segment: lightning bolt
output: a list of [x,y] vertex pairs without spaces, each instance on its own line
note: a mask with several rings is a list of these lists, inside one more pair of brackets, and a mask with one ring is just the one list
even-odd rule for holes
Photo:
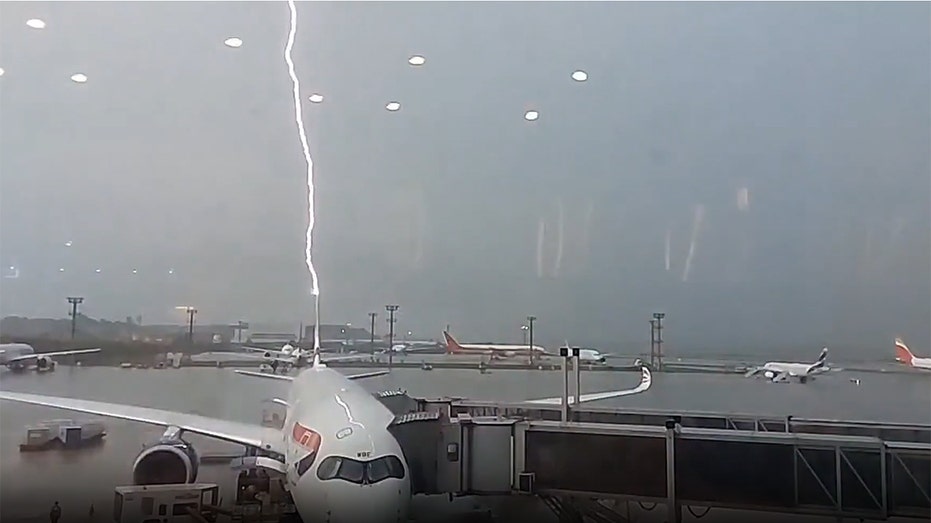
[[297,10],[293,0],[288,0],[288,5],[290,12],[290,27],[284,52],[284,56],[293,88],[293,97],[296,123],[304,157],[307,167],[306,173],[308,190],[308,226],[306,232],[305,261],[311,276],[311,294],[314,298],[315,319],[314,338],[314,353],[319,353],[319,333],[320,317],[318,277],[312,259],[312,241],[315,222],[315,207],[314,203],[315,191],[313,177],[313,162],[302,117],[302,108],[300,94],[300,83],[295,70],[292,54],[297,28]]

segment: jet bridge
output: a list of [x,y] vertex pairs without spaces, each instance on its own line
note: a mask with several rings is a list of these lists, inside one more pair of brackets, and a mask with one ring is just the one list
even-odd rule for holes
[[892,442],[875,437],[715,428],[682,427],[681,419],[669,418],[664,425],[567,422],[460,414],[450,417],[447,408],[429,408],[397,416],[390,429],[401,445],[410,466],[414,493],[428,494],[479,495],[529,494],[577,505],[579,499],[621,499],[663,503],[670,509],[670,521],[681,521],[682,506],[723,508],[883,520],[892,517],[926,517],[931,509],[931,444]]

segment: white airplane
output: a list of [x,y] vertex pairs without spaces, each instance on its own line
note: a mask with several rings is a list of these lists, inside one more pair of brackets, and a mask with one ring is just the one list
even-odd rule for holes
[[816,361],[810,364],[800,363],[774,362],[769,362],[761,366],[750,369],[745,375],[747,377],[754,376],[762,373],[765,377],[770,379],[774,382],[784,382],[792,378],[797,378],[801,383],[805,383],[816,375],[830,370],[826,365],[826,360],[828,353],[828,348],[824,347]]
[[[385,405],[355,382],[359,379],[383,375],[387,370],[347,376],[326,367],[315,353],[312,365],[293,377],[244,371],[235,371],[244,375],[290,382],[289,400],[275,400],[286,407],[285,422],[281,430],[262,426],[164,410],[68,398],[0,391],[1,399],[135,421],[168,427],[159,443],[144,450],[135,461],[133,474],[138,483],[191,483],[196,481],[198,458],[194,448],[181,438],[184,431],[208,436],[243,445],[256,451],[255,466],[283,474],[300,519],[307,523],[398,523],[407,521],[412,494],[410,471],[399,443],[388,429],[395,417]],[[633,389],[581,395],[581,403],[639,393],[649,389],[652,379],[649,371],[644,367],[640,386]],[[559,397],[530,401],[536,403],[560,405]]]
[[[264,349],[255,347],[243,346],[243,348],[249,351],[261,353],[264,360],[270,361],[269,366],[274,372],[281,368],[286,370],[292,367],[298,368],[306,366],[312,359],[313,354],[312,350],[304,351],[299,347],[295,347],[289,343],[285,343],[280,350],[268,349]],[[330,356],[325,360],[329,362],[347,360],[358,359],[367,355],[355,353],[338,356]]]
[[572,349],[579,348],[579,358],[582,363],[597,364],[606,364],[609,354],[604,354],[595,349],[588,348],[572,347]]
[[446,353],[451,355],[472,354],[487,355],[493,358],[510,358],[520,355],[525,356],[529,356],[532,350],[534,355],[541,356],[549,355],[544,347],[535,345],[531,347],[527,345],[507,344],[462,344],[458,342],[446,331],[443,332],[446,342]]
[[58,357],[101,352],[99,348],[70,350],[41,353],[36,353],[32,346],[22,343],[11,343],[7,344],[0,344],[0,365],[4,365],[14,372],[23,372],[30,366],[34,366],[37,372],[55,371],[57,364],[53,358]]
[[395,343],[389,348],[385,348],[374,353],[379,354],[386,354],[390,352],[403,354],[429,352],[434,351],[442,346],[436,342],[418,341],[406,341],[404,342]]
[[895,342],[896,360],[904,364],[913,368],[927,370],[931,370],[931,358],[922,358],[914,356],[908,347],[901,338],[896,338]]

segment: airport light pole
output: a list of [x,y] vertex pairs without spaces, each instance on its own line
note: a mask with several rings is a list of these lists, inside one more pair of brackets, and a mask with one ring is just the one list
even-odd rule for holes
[[655,341],[656,345],[657,369],[661,371],[663,367],[662,354],[662,346],[663,342],[662,335],[662,321],[666,314],[661,312],[657,312],[653,314],[653,318],[655,319],[656,327]]
[[523,344],[527,345],[527,335],[528,327],[525,323],[524,325],[521,325],[522,336]]
[[74,340],[76,333],[76,323],[78,306],[83,302],[84,298],[82,297],[67,297],[67,301],[71,304],[71,339]]
[[195,308],[191,307],[187,307],[188,321],[189,326],[188,333],[189,343],[193,344],[193,333],[194,317],[197,312]]
[[392,367],[393,363],[393,352],[394,325],[396,321],[395,314],[399,309],[399,305],[386,305],[386,310],[388,311],[389,315],[388,321],[389,325],[389,371]]
[[655,350],[656,328],[656,319],[650,319],[649,322],[651,326],[650,343],[650,364],[651,368],[655,369]]
[[375,340],[375,335],[376,321],[377,313],[373,312],[368,313],[370,320],[370,349],[374,355],[375,348],[374,346]]
[[531,367],[534,363],[533,337],[533,327],[534,323],[537,319],[536,317],[531,315],[532,316],[527,316],[529,337],[529,346],[530,356],[529,360]]

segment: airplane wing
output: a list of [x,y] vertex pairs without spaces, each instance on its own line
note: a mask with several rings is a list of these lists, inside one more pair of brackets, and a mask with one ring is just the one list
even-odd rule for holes
[[[233,370],[235,372],[242,375],[285,381],[293,381],[294,377],[285,375],[271,374],[259,372],[239,370]],[[380,371],[376,371],[351,375],[346,375],[345,377],[350,380],[364,379],[386,375],[391,372],[387,370]]]
[[335,356],[322,353],[320,355],[320,362],[325,364],[331,362],[345,361],[367,357],[372,356],[369,354],[359,353],[344,355],[339,355]]
[[750,377],[755,375],[761,372],[762,368],[758,367],[750,367],[752,368],[748,369],[744,375],[744,377]]
[[281,454],[285,453],[281,433],[274,429],[241,422],[223,420],[197,415],[144,407],[69,398],[0,391],[0,400],[4,400],[49,407],[161,426],[177,426],[183,430],[254,448],[270,450]]
[[346,375],[345,377],[350,380],[364,379],[386,375],[391,372],[387,370],[382,370],[380,371],[374,371],[370,372],[351,375]]
[[238,370],[234,370],[234,372],[243,375],[254,377],[259,377],[268,379],[272,379],[291,382],[294,378],[291,376],[275,374],[271,374],[259,372]]
[[[636,387],[631,389],[623,390],[584,394],[579,397],[580,403],[595,401],[637,394],[648,390],[652,384],[652,375],[648,368],[641,366],[641,383]],[[556,397],[554,398],[548,398],[523,401],[522,403],[553,405],[562,405],[562,397]],[[574,396],[570,395],[569,400],[569,404],[574,404],[575,400]]]
[[26,361],[39,358],[37,357],[56,357],[95,353],[100,352],[101,348],[95,348],[91,349],[84,349],[60,351],[41,353],[37,353],[22,355],[8,360],[7,363],[13,363]]
[[276,356],[286,356],[287,354],[280,350],[276,349],[265,349],[258,347],[244,346],[240,346],[240,348],[245,350],[254,352],[265,353]]

